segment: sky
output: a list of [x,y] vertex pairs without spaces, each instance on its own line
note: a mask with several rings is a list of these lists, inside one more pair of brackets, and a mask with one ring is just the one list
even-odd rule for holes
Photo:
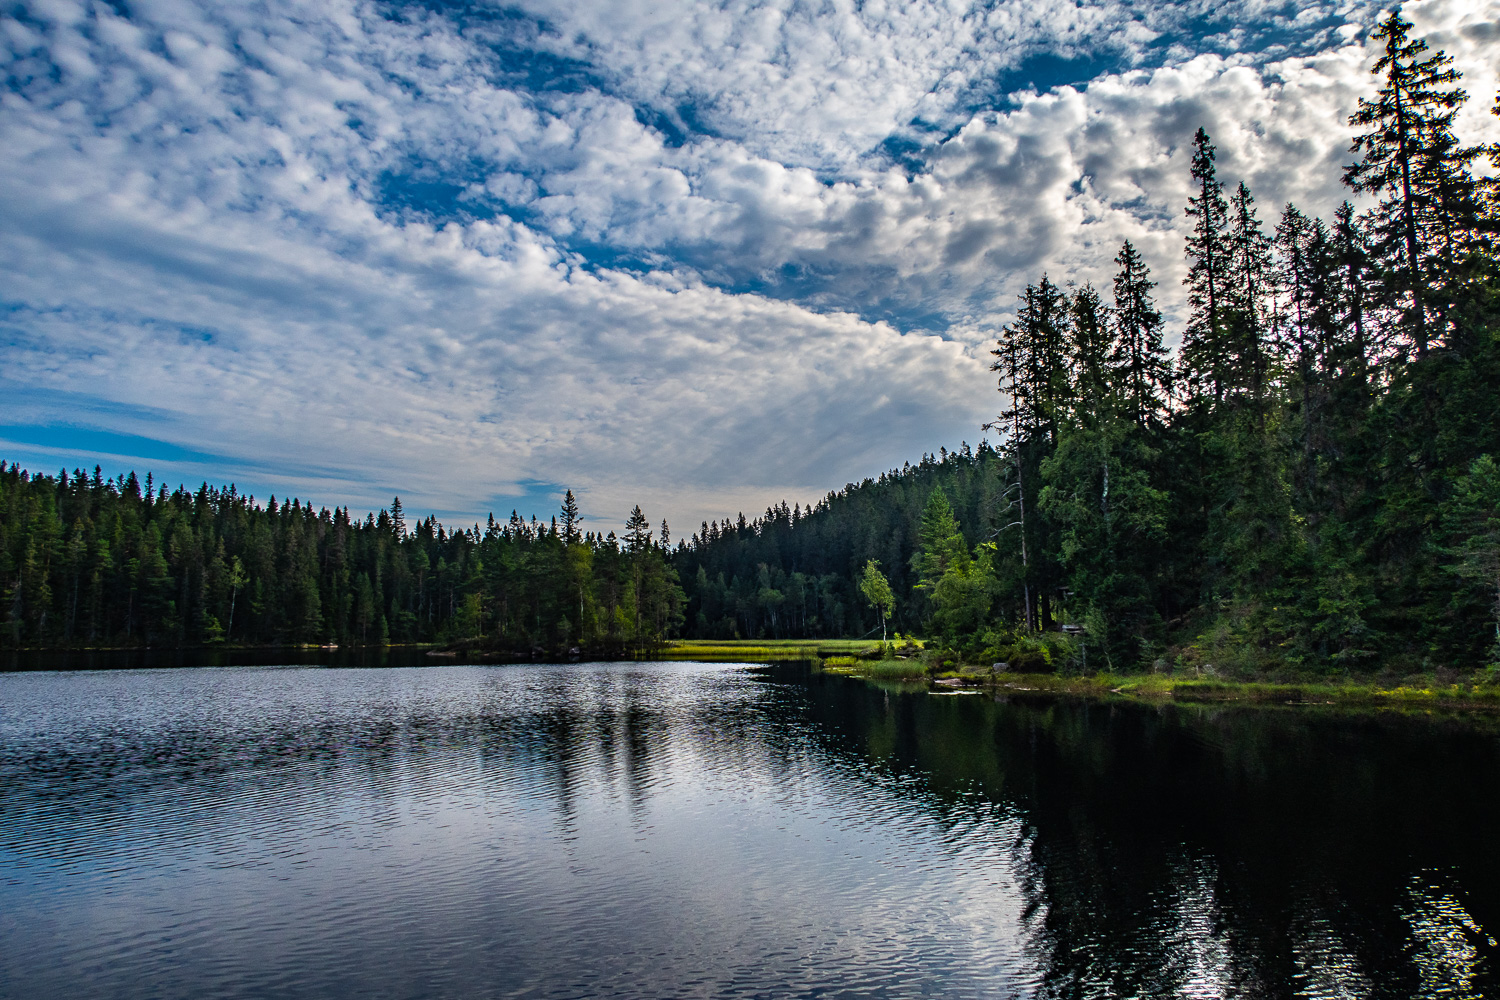
[[[369,512],[399,494],[408,513],[459,526],[517,510],[547,519],[569,487],[596,528],[618,527],[635,503],[685,536],[701,521],[802,501],[964,441],[975,446],[1000,404],[987,354],[1025,284],[1042,276],[1108,288],[1122,239],[1142,249],[1169,317],[1180,309],[1190,136],[1201,124],[1216,142],[1221,179],[1250,184],[1269,228],[1286,202],[1325,216],[1342,200],[1351,111],[1374,90],[1367,34],[1382,8],[1364,2],[964,0],[361,2],[357,0],[24,0],[0,5],[0,458],[37,470],[153,471],[158,482],[223,484]],[[1426,0],[1403,8],[1431,47],[1452,54],[1471,95],[1458,126],[1467,141],[1499,140],[1500,0]]]

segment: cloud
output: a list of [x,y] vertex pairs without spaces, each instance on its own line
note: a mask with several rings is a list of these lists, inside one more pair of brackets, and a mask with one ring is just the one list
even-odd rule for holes
[[[1201,123],[1215,135],[1224,176],[1252,184],[1269,222],[1287,199],[1324,213],[1339,199],[1347,114],[1371,84],[1358,25],[1341,33],[1320,6],[1236,5],[1258,34],[1218,30],[1222,5],[623,4],[465,14],[341,1],[213,7],[143,3],[117,9],[51,0],[0,21],[6,82],[0,101],[0,375],[9,425],[94,427],[204,453],[152,465],[187,477],[244,480],[367,509],[400,490],[409,507],[472,519],[568,484],[597,516],[619,520],[635,501],[683,526],[787,497],[806,499],[964,437],[972,441],[995,400],[983,348],[1029,279],[1107,281],[1119,241],[1129,236],[1148,254],[1168,307],[1178,301],[1187,137]],[[1494,88],[1496,0],[1480,5],[1431,0],[1408,11],[1481,87]],[[1067,85],[1000,92],[993,81],[1050,67],[1089,74]],[[1483,106],[1463,119],[1474,138],[1495,132]],[[62,451],[34,435],[12,442],[50,460]]]

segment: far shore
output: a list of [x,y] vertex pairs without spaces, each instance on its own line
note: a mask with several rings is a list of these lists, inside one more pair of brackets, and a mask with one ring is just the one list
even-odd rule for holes
[[1018,673],[975,664],[940,670],[926,662],[922,640],[905,639],[887,648],[898,655],[882,655],[878,639],[776,640],[670,640],[641,649],[625,650],[487,650],[468,643],[237,645],[221,644],[199,647],[85,647],[0,650],[0,658],[110,654],[171,653],[179,656],[270,653],[280,649],[350,653],[404,652],[434,665],[459,662],[552,662],[583,659],[773,663],[799,661],[812,663],[818,671],[939,694],[980,693],[1003,696],[1067,696],[1157,704],[1329,706],[1375,709],[1470,711],[1500,714],[1500,671],[1440,671],[1396,677],[1385,674],[1337,677],[1284,675],[1255,678],[1223,677],[1185,671],[1140,674]]

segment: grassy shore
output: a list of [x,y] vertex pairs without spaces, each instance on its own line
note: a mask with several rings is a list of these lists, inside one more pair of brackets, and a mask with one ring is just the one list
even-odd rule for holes
[[854,658],[878,649],[879,643],[868,640],[840,639],[836,640],[680,640],[667,643],[660,652],[661,658],[679,660],[703,660],[715,662],[750,662],[824,659],[841,657]]
[[992,674],[975,668],[932,674],[920,657],[879,658],[879,642],[847,640],[688,640],[671,642],[659,652],[662,659],[722,662],[769,662],[799,660],[816,661],[823,672],[864,678],[878,682],[907,682],[914,690],[929,686],[933,691],[978,690],[1000,693],[1065,695],[1159,703],[1298,705],[1325,705],[1373,708],[1476,710],[1500,713],[1500,676],[1481,673],[1465,679],[1448,679],[1433,675],[1408,676],[1392,684],[1368,680],[1233,680],[1166,674],[1073,676],[1056,674]]
[[1489,677],[1444,683],[1435,677],[1408,678],[1398,685],[1383,685],[1369,680],[1280,682],[1204,679],[1163,675],[1111,675],[1077,676],[1000,674],[990,677],[951,675],[946,681],[1000,692],[1065,694],[1101,698],[1121,698],[1144,702],[1219,703],[1461,709],[1500,712],[1500,686]]

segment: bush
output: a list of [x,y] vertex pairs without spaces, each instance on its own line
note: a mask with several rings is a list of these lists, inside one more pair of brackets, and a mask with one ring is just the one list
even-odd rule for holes
[[1046,644],[1033,639],[1023,638],[1011,646],[996,649],[993,662],[1005,662],[1009,664],[1009,671],[1017,673],[1053,673],[1056,668],[1051,651]]

